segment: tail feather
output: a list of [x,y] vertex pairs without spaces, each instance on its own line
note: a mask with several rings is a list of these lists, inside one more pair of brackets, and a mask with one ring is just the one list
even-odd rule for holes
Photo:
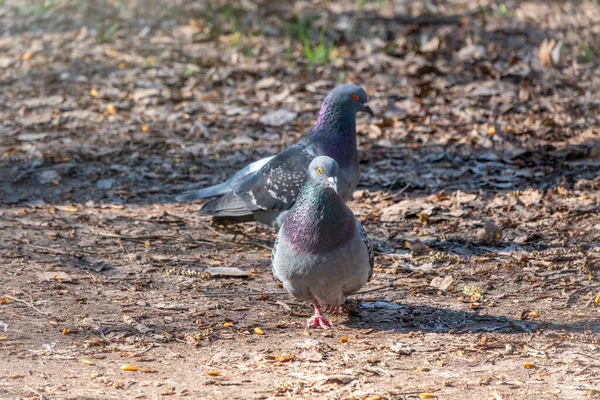
[[202,215],[207,215],[223,217],[231,217],[248,216],[254,214],[248,210],[242,200],[230,193],[222,197],[213,200],[203,205],[199,212]]
[[228,193],[248,176],[253,174],[269,162],[269,161],[276,156],[270,156],[254,162],[248,165],[234,174],[231,178],[224,182],[210,187],[184,193],[176,197],[176,201],[181,202],[193,201],[194,200],[226,195]]
[[192,200],[211,198],[209,197],[221,196],[226,194],[231,191],[231,186],[230,188],[229,182],[224,182],[213,186],[201,189],[194,191],[186,192],[176,197],[176,201],[181,202],[194,201]]

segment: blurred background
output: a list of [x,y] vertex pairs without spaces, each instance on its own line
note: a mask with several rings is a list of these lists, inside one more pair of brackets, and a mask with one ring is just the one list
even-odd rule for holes
[[99,200],[120,203],[130,201],[171,202],[175,193],[223,179],[251,160],[271,154],[296,141],[310,126],[326,93],[339,82],[353,82],[366,88],[379,118],[359,117],[364,177],[361,187],[394,191],[408,185],[411,193],[457,190],[547,188],[596,177],[598,164],[561,168],[564,162],[598,157],[600,149],[597,145],[600,101],[600,79],[597,67],[600,50],[600,7],[596,1],[538,2],[514,1],[271,1],[1,0],[0,5],[0,169],[2,204],[19,204],[34,199],[63,203]]

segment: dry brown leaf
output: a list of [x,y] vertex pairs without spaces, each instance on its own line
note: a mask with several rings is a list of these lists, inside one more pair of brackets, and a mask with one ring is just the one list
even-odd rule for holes
[[292,360],[292,356],[291,355],[283,354],[281,355],[277,355],[275,356],[275,360],[279,362],[288,362]]

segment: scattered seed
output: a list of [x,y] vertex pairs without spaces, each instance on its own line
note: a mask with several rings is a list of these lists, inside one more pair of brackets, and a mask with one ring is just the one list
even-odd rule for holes
[[253,328],[255,329],[253,330],[255,334],[260,335],[264,335],[265,333],[262,328],[259,327],[255,327],[257,328]]

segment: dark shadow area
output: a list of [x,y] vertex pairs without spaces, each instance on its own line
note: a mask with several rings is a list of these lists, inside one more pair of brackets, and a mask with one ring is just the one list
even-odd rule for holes
[[358,309],[359,315],[352,315],[345,326],[358,329],[370,328],[375,330],[400,332],[445,333],[459,334],[466,333],[504,333],[512,334],[533,333],[545,331],[558,331],[572,333],[579,333],[590,332],[596,334],[600,332],[600,320],[582,320],[572,323],[557,323],[541,320],[519,320],[504,316],[487,315],[476,312],[470,312],[434,307],[425,305],[411,306],[382,300],[374,302],[362,302]]

